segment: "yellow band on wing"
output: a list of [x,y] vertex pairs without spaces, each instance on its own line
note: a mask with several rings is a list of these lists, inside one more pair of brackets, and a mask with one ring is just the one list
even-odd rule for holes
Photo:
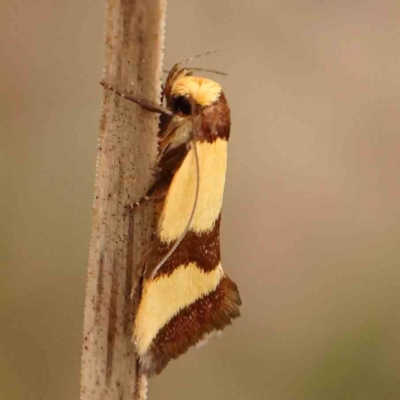
[[[199,192],[196,211],[189,230],[199,233],[211,231],[221,211],[224,190],[227,161],[227,141],[222,139],[218,139],[211,143],[205,142],[197,143],[197,148],[199,159],[199,171],[200,181]],[[176,173],[172,181],[166,197],[163,210],[161,214],[158,226],[158,235],[161,241],[165,243],[170,243],[178,239],[184,231],[190,216],[193,207],[196,185],[196,165],[192,149],[190,150],[178,171]]]
[[133,338],[139,355],[144,354],[159,331],[164,326],[182,309],[188,306],[200,298],[215,290],[222,278],[224,274],[220,263],[215,269],[210,272],[206,273],[196,267],[196,263],[190,263],[189,265],[176,268],[172,274],[168,276],[162,276],[154,280],[147,281],[144,285],[142,296],[134,326]]

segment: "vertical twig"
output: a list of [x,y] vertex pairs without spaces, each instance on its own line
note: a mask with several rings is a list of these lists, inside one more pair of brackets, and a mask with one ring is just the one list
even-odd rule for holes
[[[135,357],[131,337],[132,322],[134,307],[130,296],[144,252],[149,243],[152,220],[152,211],[150,207],[132,218],[124,210],[125,205],[139,199],[149,187],[157,151],[156,140],[158,117],[142,109],[137,105],[119,98],[105,89],[99,137],[93,218],[86,296],[81,379],[81,400],[132,400],[135,386]],[[107,0],[105,72],[104,81],[123,91],[132,92],[136,95],[155,102],[159,102],[164,21],[166,0]]]

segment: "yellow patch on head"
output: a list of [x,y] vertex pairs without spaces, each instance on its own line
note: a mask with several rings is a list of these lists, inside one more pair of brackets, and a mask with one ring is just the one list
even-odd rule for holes
[[[189,230],[199,233],[210,231],[213,227],[221,211],[224,190],[227,160],[227,141],[219,138],[212,143],[200,142],[196,143],[199,160],[199,168],[200,184],[196,210]],[[196,164],[192,148],[188,153],[172,181],[166,197],[162,213],[159,220],[157,233],[161,241],[165,243],[170,243],[178,239],[185,229],[192,211],[196,190]]]
[[162,276],[154,280],[150,280],[145,282],[139,307],[135,321],[133,334],[133,338],[139,355],[143,355],[147,350],[161,328],[167,324],[179,311],[193,303],[193,302],[215,290],[224,274],[220,263],[212,272],[206,273],[196,267],[196,263],[191,263],[186,266],[179,266],[170,276]]
[[189,96],[199,105],[204,107],[212,104],[217,101],[220,96],[222,90],[221,85],[216,82],[206,78],[189,76],[184,76],[186,77],[178,78],[177,80],[173,85],[171,92],[172,96]]

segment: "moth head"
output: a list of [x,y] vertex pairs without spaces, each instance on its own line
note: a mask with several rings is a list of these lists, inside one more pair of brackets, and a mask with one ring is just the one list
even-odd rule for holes
[[221,85],[214,81],[203,77],[188,76],[184,76],[179,78],[173,83],[171,91],[171,104],[173,112],[189,115],[192,113],[192,103],[199,107],[203,108],[211,105],[218,101],[222,92]]
[[202,77],[192,76],[194,70],[183,67],[179,64],[176,64],[171,70],[167,78],[164,89],[164,93],[167,101],[167,106],[175,113],[183,115],[191,115],[193,111],[192,109],[194,105],[199,108],[203,108],[211,105],[218,101],[222,92],[221,85],[215,81]]
[[[167,107],[174,115],[173,120],[177,122],[179,120],[189,120],[201,124],[201,129],[196,130],[196,139],[212,142],[218,138],[229,139],[230,127],[230,110],[220,84],[208,78],[193,76],[193,70],[183,67],[177,63],[171,70],[165,83],[163,91],[166,101]],[[168,118],[167,125],[172,127],[170,115]]]

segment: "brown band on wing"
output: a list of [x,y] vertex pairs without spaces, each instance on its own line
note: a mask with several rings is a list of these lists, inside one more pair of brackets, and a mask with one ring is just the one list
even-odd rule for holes
[[[212,230],[199,234],[192,231],[188,232],[185,237],[177,248],[156,274],[154,279],[163,276],[170,276],[176,268],[184,266],[190,263],[196,263],[196,266],[204,272],[209,272],[213,270],[217,267],[221,260],[220,249],[220,234],[219,236],[221,216],[220,214]],[[158,263],[168,252],[175,242],[168,244],[162,243],[157,236],[156,238],[146,266],[146,277],[149,278],[151,276],[153,269]]]
[[225,96],[222,92],[217,102],[203,109],[201,115],[201,127],[196,137],[200,141],[206,141],[211,143],[219,138],[227,140],[229,139],[231,122],[230,119],[230,110]]
[[231,324],[232,320],[240,315],[239,308],[241,301],[236,284],[226,276],[225,276],[214,291],[196,301],[189,306],[182,310],[165,325],[158,333],[149,349],[141,358],[141,372],[149,376],[160,373],[169,361],[178,357],[200,341],[208,334],[214,331],[222,330],[226,326]]
[[167,191],[170,184],[176,172],[179,168],[185,158],[188,151],[186,144],[182,144],[177,147],[166,152],[161,159],[159,163],[159,167],[155,181],[151,188],[147,191],[147,196],[151,196],[160,197],[159,194]]

